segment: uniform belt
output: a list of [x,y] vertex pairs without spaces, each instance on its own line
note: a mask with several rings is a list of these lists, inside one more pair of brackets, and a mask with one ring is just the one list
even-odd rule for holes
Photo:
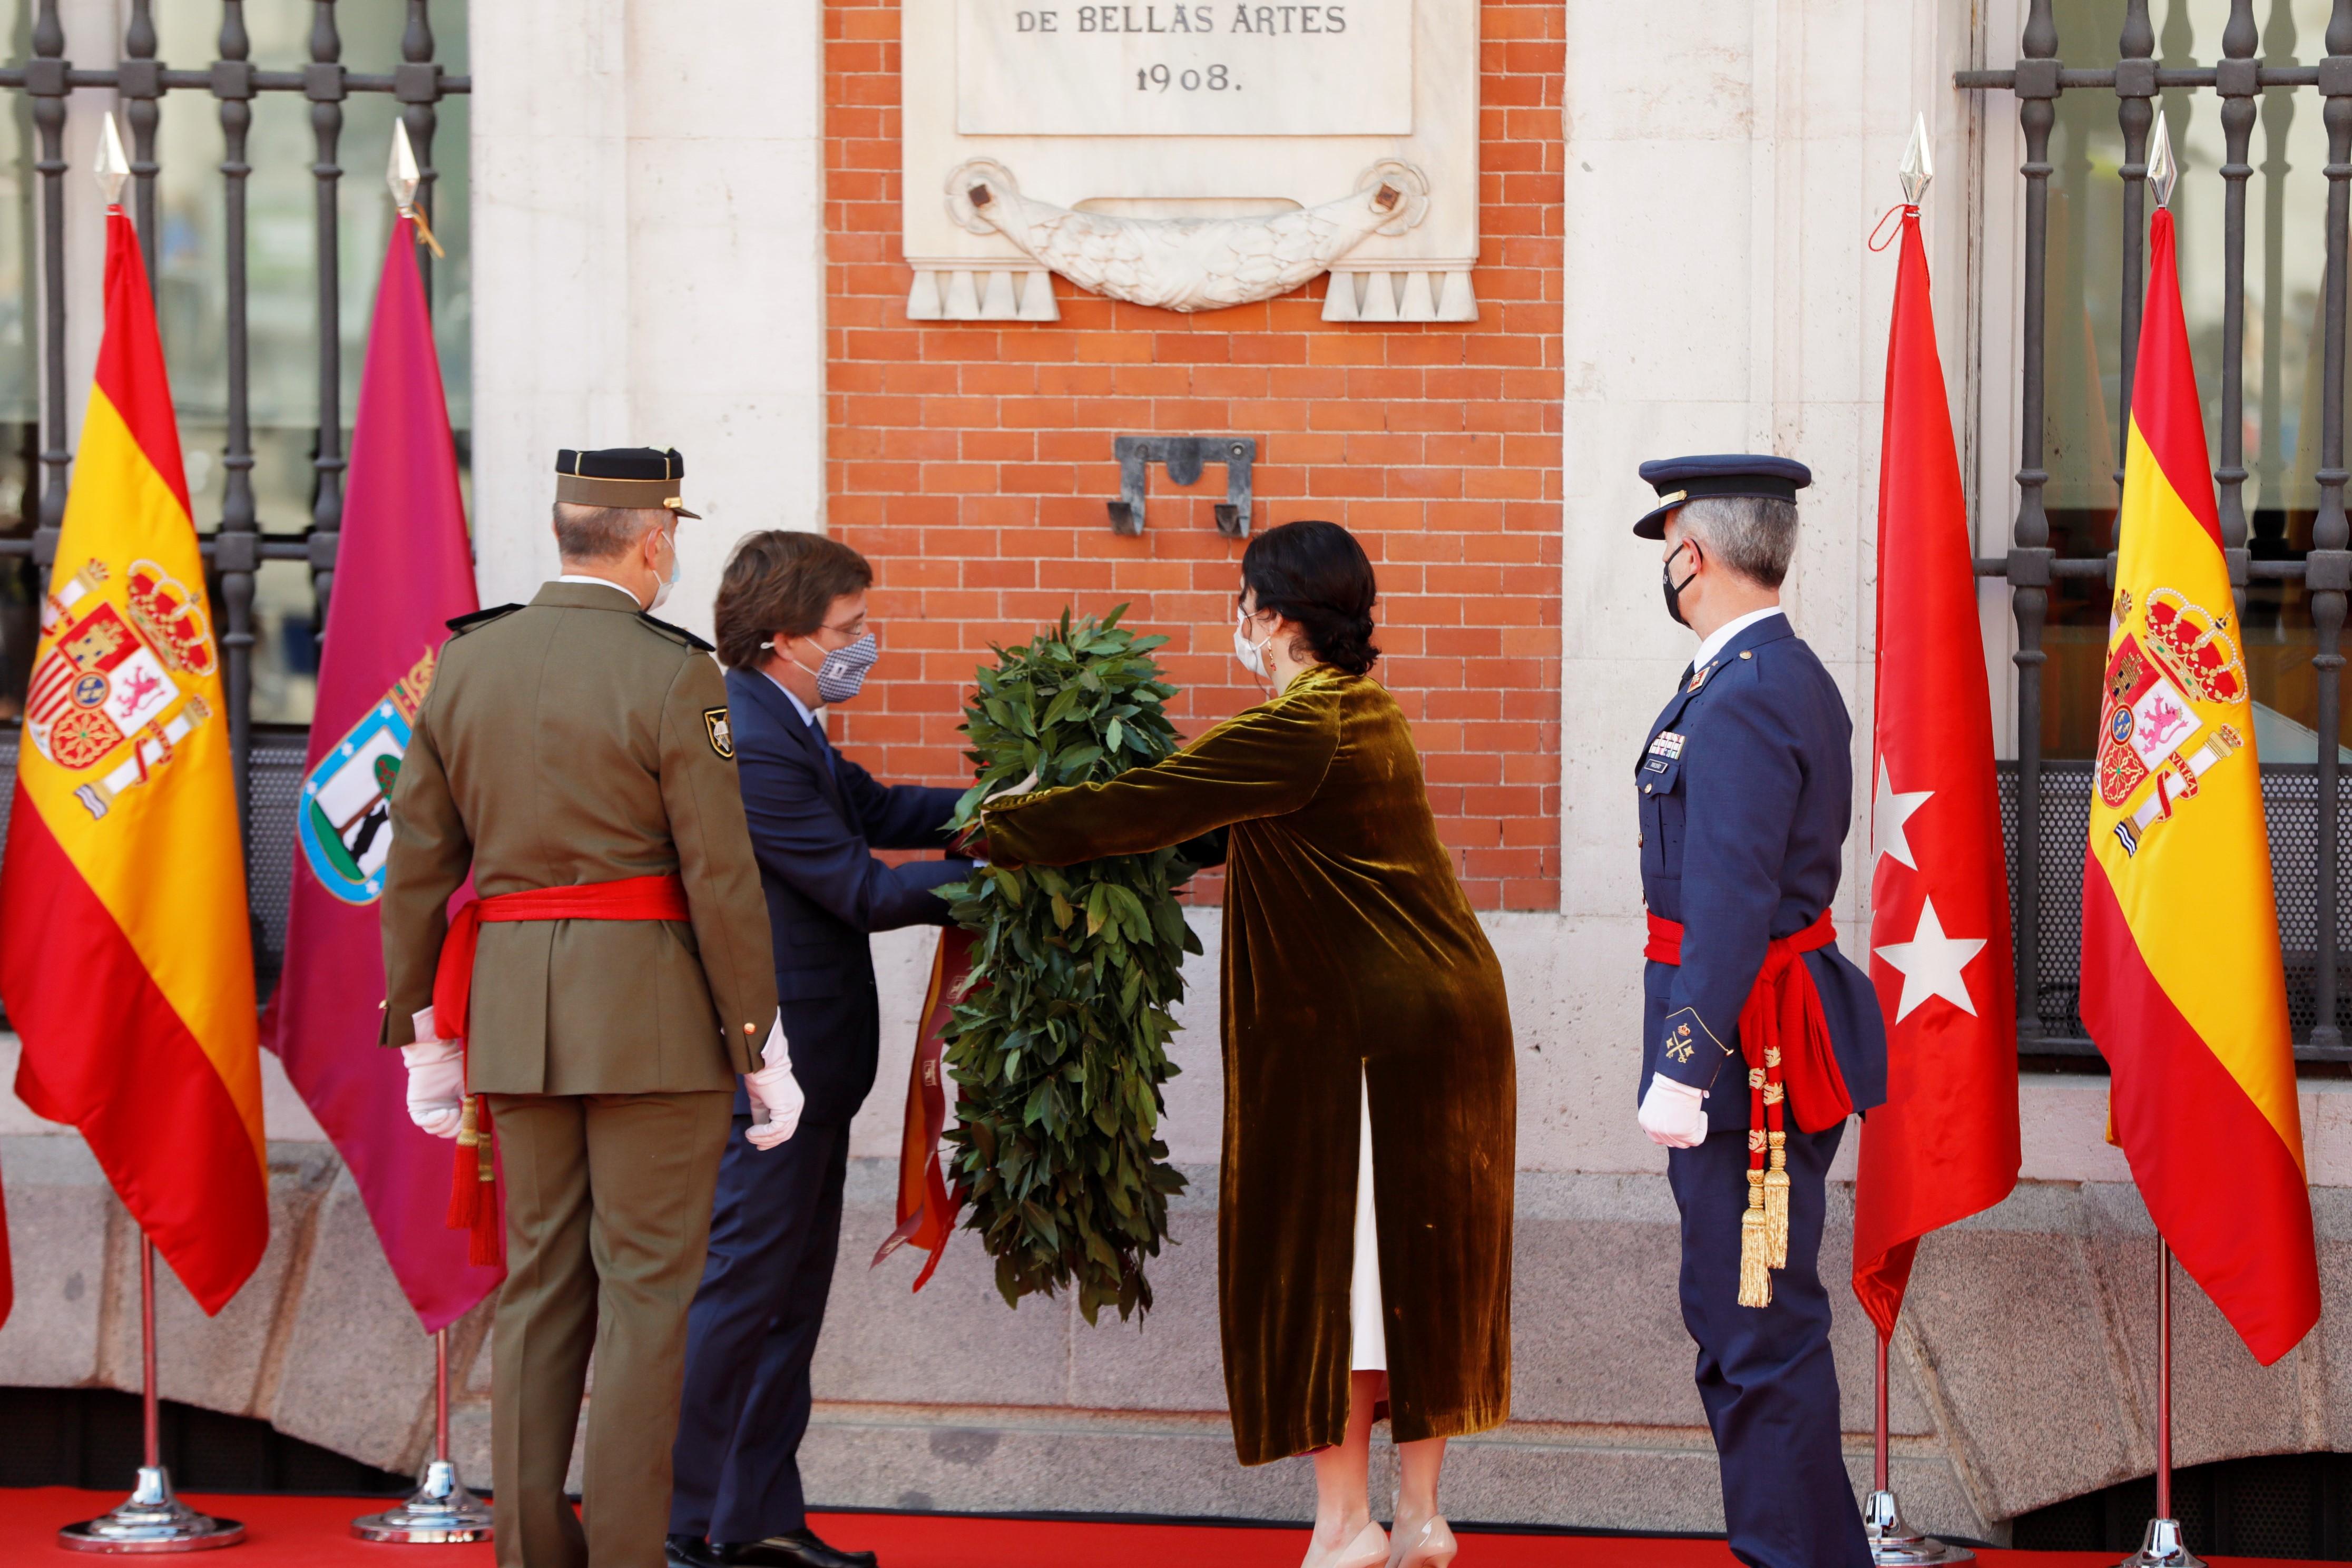
[[[1771,1302],[1770,1270],[1786,1267],[1790,1237],[1790,1179],[1787,1173],[1784,1104],[1804,1132],[1818,1132],[1843,1121],[1853,1106],[1834,1056],[1816,984],[1801,955],[1833,944],[1836,933],[1827,910],[1797,934],[1769,941],[1756,980],[1738,1015],[1738,1029],[1750,1097],[1748,1150],[1748,1205],[1742,1221],[1738,1301],[1742,1307],[1762,1309]],[[1684,927],[1651,912],[1646,957],[1679,966]]]
[[[468,901],[451,922],[441,949],[434,985],[435,1022],[445,1038],[454,1034],[469,1050],[471,987],[481,923],[574,920],[621,921],[688,921],[692,916],[682,878],[674,871],[590,884],[524,889]],[[502,1232],[497,1198],[494,1132],[488,1108],[480,1095],[467,1098],[456,1160],[447,1226],[471,1232],[469,1257],[478,1266],[503,1263]]]
[[[1853,1112],[1853,1102],[1833,1053],[1817,987],[1801,955],[1832,945],[1836,938],[1832,918],[1827,910],[1799,933],[1769,941],[1755,983],[1738,1015],[1738,1027],[1742,1055],[1750,1071],[1752,1097],[1765,1097],[1775,1121],[1785,1096],[1801,1131],[1816,1132],[1841,1122]],[[1651,911],[1645,956],[1654,961],[1679,966],[1685,928]]]

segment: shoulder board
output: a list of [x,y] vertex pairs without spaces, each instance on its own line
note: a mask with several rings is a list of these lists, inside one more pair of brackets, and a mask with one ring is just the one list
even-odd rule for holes
[[647,613],[640,612],[638,618],[642,623],[669,639],[695,650],[707,653],[715,651],[714,646],[684,628],[659,619]]
[[519,604],[509,603],[485,609],[448,620],[446,624],[452,635],[462,635],[525,607]]

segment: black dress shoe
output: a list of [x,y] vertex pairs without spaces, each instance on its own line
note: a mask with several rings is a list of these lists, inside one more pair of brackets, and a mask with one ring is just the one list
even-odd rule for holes
[[683,1534],[669,1534],[665,1537],[665,1559],[677,1568],[721,1568],[722,1561],[716,1550],[701,1537]]
[[758,1542],[728,1543],[713,1547],[719,1563],[730,1568],[879,1568],[875,1552],[843,1551],[824,1542],[807,1528],[796,1531],[776,1535]]

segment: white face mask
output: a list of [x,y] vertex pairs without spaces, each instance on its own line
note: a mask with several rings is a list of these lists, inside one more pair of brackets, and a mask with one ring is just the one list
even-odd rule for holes
[[1247,611],[1242,611],[1234,636],[1234,649],[1237,659],[1249,673],[1261,679],[1271,679],[1271,673],[1265,652],[1273,640],[1272,635],[1255,644],[1248,639],[1246,630],[1251,616]]
[[673,535],[670,540],[673,557],[673,565],[668,577],[657,584],[651,601],[647,607],[647,613],[659,609],[664,605],[679,579],[681,564]]

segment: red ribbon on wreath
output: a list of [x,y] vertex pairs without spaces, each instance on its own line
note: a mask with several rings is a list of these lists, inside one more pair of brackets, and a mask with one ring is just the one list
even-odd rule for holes
[[973,933],[950,925],[941,930],[922,1010],[910,1069],[902,1134],[896,1226],[872,1260],[876,1267],[902,1246],[912,1245],[929,1253],[911,1289],[919,1291],[937,1270],[963,1202],[963,1191],[948,1187],[941,1166],[940,1143],[946,1118],[944,1032],[955,1003],[964,994],[970,976]]

